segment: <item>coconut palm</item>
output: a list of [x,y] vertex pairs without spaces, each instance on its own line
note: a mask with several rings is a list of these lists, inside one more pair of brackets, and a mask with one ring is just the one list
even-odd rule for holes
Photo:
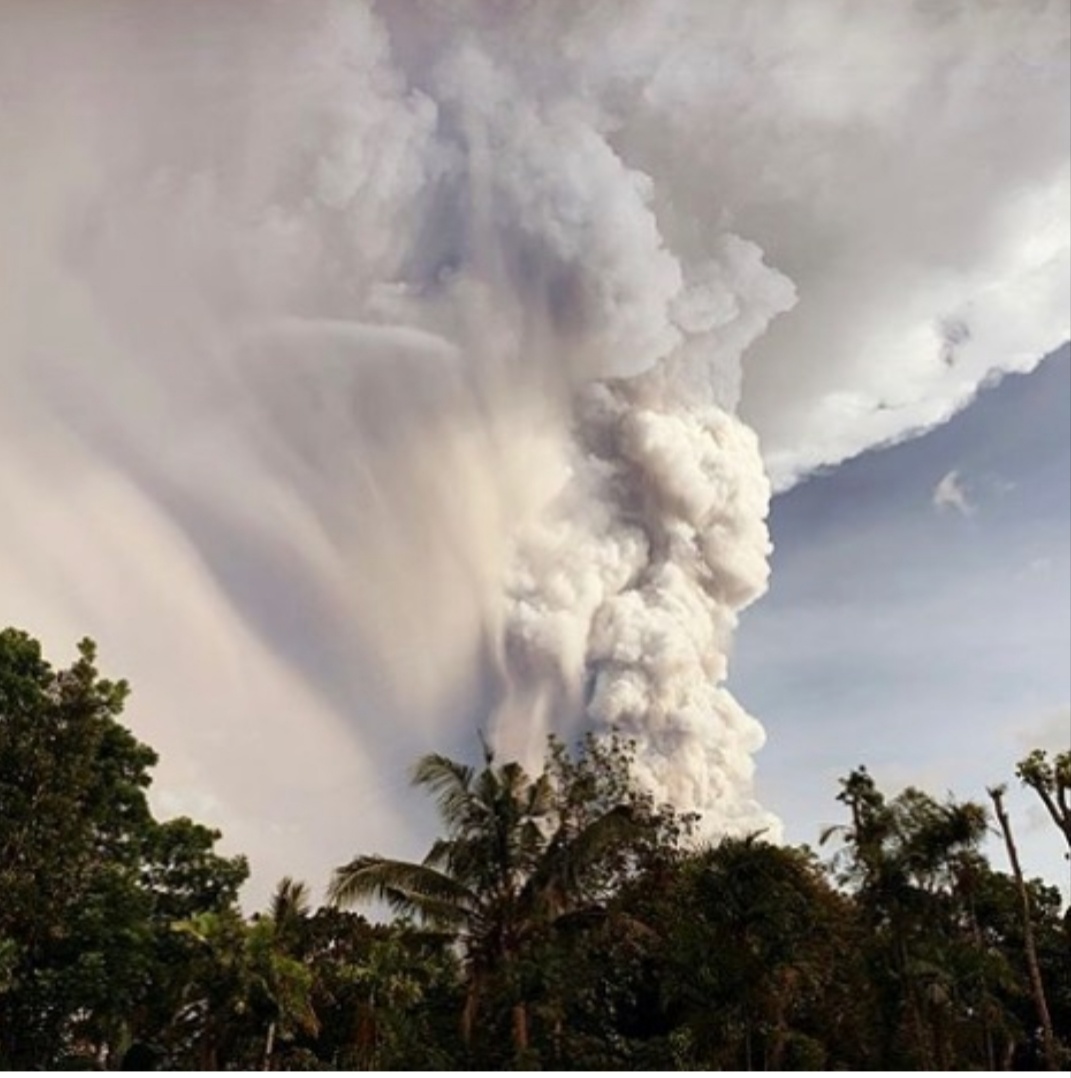
[[320,1025],[312,1004],[313,970],[304,960],[305,941],[303,937],[311,909],[310,893],[306,883],[284,875],[271,896],[267,915],[255,918],[249,929],[247,945],[253,958],[259,992],[268,1016],[263,1052],[262,1069],[272,1070],[277,1035],[289,1036],[296,1032],[315,1033]]
[[1043,1055],[1047,1069],[1058,1070],[1058,1063],[1055,1036],[1038,959],[1029,891],[1023,874],[1011,825],[1003,800],[1006,791],[1003,784],[988,788],[1005,844],[1021,904],[1024,945],[1024,953],[1034,999],[1042,1032]]
[[518,977],[518,961],[538,938],[575,913],[597,909],[606,883],[606,856],[629,842],[645,829],[630,806],[623,803],[579,813],[549,772],[532,779],[518,763],[497,764],[487,749],[482,770],[439,755],[427,755],[416,764],[412,781],[434,794],[447,834],[434,843],[422,864],[362,855],[335,871],[328,894],[335,904],[347,905],[370,899],[383,900],[394,910],[456,935],[464,955],[468,985],[461,1023],[463,1040],[470,1043],[482,996],[492,978],[500,978],[511,1000],[512,1042],[519,1056],[529,1048],[528,1011]]

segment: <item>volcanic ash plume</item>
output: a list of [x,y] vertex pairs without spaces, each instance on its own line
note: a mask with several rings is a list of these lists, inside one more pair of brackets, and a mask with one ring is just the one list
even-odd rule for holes
[[[446,163],[433,198],[422,202],[430,232],[452,222],[447,272],[441,261],[408,316],[455,343],[467,389],[437,396],[435,410],[417,425],[420,454],[414,458],[411,439],[396,445],[382,466],[397,469],[383,496],[392,507],[434,455],[440,483],[463,500],[479,490],[480,514],[460,517],[452,509],[432,516],[435,540],[464,553],[465,578],[475,590],[493,668],[489,673],[492,741],[505,756],[538,760],[547,732],[619,731],[637,742],[637,774],[658,797],[700,814],[711,830],[777,826],[751,799],[752,753],[762,744],[762,731],[724,689],[729,647],[738,612],[766,586],[768,487],[754,434],[731,414],[739,394],[743,351],[796,298],[792,283],[765,263],[759,247],[723,228],[691,259],[671,250],[655,213],[653,180],[624,161],[609,142],[606,118],[572,86],[540,88],[500,41],[445,27],[419,77],[420,92],[436,104],[436,154]],[[389,25],[398,55],[413,47],[414,28],[399,20]],[[449,445],[482,444],[461,470],[450,463]],[[417,246],[410,261],[427,263],[428,249]],[[522,37],[530,25],[518,17],[512,31]],[[419,554],[407,570],[423,579]],[[402,516],[393,508],[384,523],[395,526]]]
[[[638,770],[653,790],[722,830],[770,825],[753,798],[750,761],[763,733],[726,691],[727,658],[738,612],[766,586],[768,472],[782,489],[810,471],[945,421],[994,371],[1027,370],[1068,336],[1068,9],[1065,0],[845,4],[836,0],[269,0],[212,4],[173,0],[4,0],[0,22],[0,491],[0,587],[8,612],[58,650],[87,633],[136,685],[138,733],[185,766],[165,782],[215,798],[218,822],[277,874],[302,864],[312,835],[346,843],[308,871],[411,827],[409,793],[383,785],[421,751],[467,752],[485,724],[503,753],[537,759],[546,732],[619,729],[639,742]],[[351,811],[360,790],[374,812]]]
[[[793,306],[792,283],[764,263],[759,247],[725,231],[694,265],[670,252],[653,211],[650,178],[626,166],[591,117],[537,97],[468,42],[444,62],[435,98],[456,109],[466,134],[465,184],[470,200],[471,277],[494,299],[467,328],[468,353],[486,391],[497,392],[493,372],[505,368],[517,384],[498,399],[497,414],[535,397],[546,418],[544,433],[555,441],[562,479],[533,497],[527,519],[511,529],[503,576],[487,599],[488,634],[499,665],[503,698],[496,706],[491,737],[504,755],[537,759],[548,731],[617,730],[637,742],[637,775],[661,798],[702,816],[709,829],[768,827],[772,821],[751,799],[752,753],[762,744],[762,731],[724,689],[729,646],[738,611],[765,590],[769,544],[765,523],[769,491],[755,435],[730,413],[738,394],[743,351],[775,315]],[[496,349],[478,343],[491,325]]]
[[[763,731],[725,689],[728,652],[738,612],[765,590],[770,546],[765,521],[770,493],[754,433],[718,403],[718,373],[738,365],[743,288],[719,339],[715,319],[699,340],[635,378],[591,383],[576,394],[572,475],[539,519],[521,533],[507,591],[502,630],[508,695],[497,716],[496,739],[510,754],[535,755],[546,731],[586,723],[598,731],[617,730],[638,744],[637,776],[660,798],[701,816],[708,831],[776,828],[777,824],[751,799],[752,755],[764,741]],[[751,312],[757,332],[767,318],[791,305],[794,291],[786,280],[766,268],[761,295],[747,297],[764,312]],[[733,239],[731,250],[749,250]]]
[[615,729],[638,742],[638,774],[656,794],[682,808],[702,812],[711,829],[766,826],[767,820],[751,799],[751,755],[764,741],[762,730],[722,686],[727,674],[726,657],[738,610],[764,590],[769,544],[764,522],[769,492],[753,432],[715,405],[645,398],[640,385],[592,387],[581,406],[586,413],[580,436],[589,453],[550,514],[522,536],[505,619],[506,668],[512,681],[496,735],[509,749],[571,716],[583,714],[599,730]]

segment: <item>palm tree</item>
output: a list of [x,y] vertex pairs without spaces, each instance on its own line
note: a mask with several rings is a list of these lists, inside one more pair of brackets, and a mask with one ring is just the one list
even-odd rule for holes
[[921,791],[910,787],[888,802],[864,767],[860,767],[843,780],[838,800],[847,805],[853,818],[850,826],[825,828],[822,843],[835,833],[843,835],[847,865],[843,881],[857,884],[860,903],[870,922],[874,940],[885,940],[889,949],[889,967],[894,976],[883,995],[887,1010],[885,1058],[891,1058],[895,1043],[901,1039],[897,1012],[902,1004],[916,1062],[926,1069],[947,1069],[941,1056],[948,1042],[941,1029],[947,1004],[945,960],[963,912],[955,908],[958,874],[963,858],[974,853],[986,834],[987,819],[984,807],[974,802],[938,802]]
[[1009,818],[1003,800],[1005,788],[1002,784],[988,788],[1005,844],[1020,900],[1024,938],[1024,950],[1031,988],[1042,1031],[1043,1051],[1046,1069],[1058,1070],[1058,1063],[1054,1032],[1037,954],[1029,892],[1023,874]]
[[256,1035],[263,1039],[259,1062],[263,1070],[271,1069],[277,1033],[287,1036],[297,1031],[315,1035],[319,1024],[311,1003],[312,972],[290,952],[278,932],[279,924],[269,917],[255,917],[247,923],[235,910],[201,912],[173,926],[174,932],[193,943],[184,1007],[173,1023],[197,1022],[201,1069],[214,1070],[239,1062],[249,1063],[238,1054],[243,1041]]
[[692,1056],[686,1063],[708,1069],[782,1070],[794,1052],[802,1048],[818,1055],[811,1067],[824,1065],[825,1044],[807,1035],[807,1024],[821,1008],[825,1035],[836,1034],[828,1019],[837,1003],[833,988],[854,981],[854,965],[848,955],[854,933],[847,903],[826,881],[819,865],[808,852],[776,846],[753,834],[740,838],[726,838],[683,859],[675,878],[658,899],[664,904],[651,921],[662,929],[657,953],[667,969],[663,999],[689,1030]]
[[312,908],[308,885],[285,875],[279,882],[271,897],[267,916],[256,918],[249,929],[249,945],[254,958],[260,991],[268,1006],[269,1016],[264,1042],[262,1070],[272,1070],[277,1034],[298,1030],[315,1034],[320,1025],[312,1005],[312,971],[304,962],[303,932]]
[[343,906],[370,899],[384,900],[395,912],[417,916],[427,925],[455,933],[464,954],[467,988],[460,1029],[465,1043],[470,1045],[483,994],[494,977],[500,979],[510,997],[512,1044],[520,1057],[529,1047],[528,1011],[524,991],[518,981],[518,961],[538,938],[571,915],[598,906],[606,881],[604,856],[633,840],[645,828],[629,805],[621,803],[580,813],[547,771],[533,779],[517,762],[497,766],[485,745],[484,767],[479,770],[436,753],[420,759],[413,772],[414,784],[428,789],[436,798],[447,836],[436,841],[421,864],[362,855],[335,871],[329,890],[330,901]]
[[267,917],[273,926],[281,949],[302,958],[303,945],[302,934],[311,913],[311,896],[307,883],[285,876],[280,879],[269,901]]

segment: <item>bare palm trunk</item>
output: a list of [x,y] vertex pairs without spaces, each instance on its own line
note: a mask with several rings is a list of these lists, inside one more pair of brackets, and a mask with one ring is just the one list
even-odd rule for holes
[[207,1071],[219,1071],[219,1058],[215,1022],[210,1017],[204,1037],[201,1043],[201,1069]]
[[[991,1024],[991,1007],[987,981],[983,968],[981,976],[982,995],[979,1010],[987,1069],[994,1072],[997,1068],[993,1034]],[[984,954],[984,942],[977,916],[973,893],[968,895],[968,905],[969,921],[973,943],[979,955]]]
[[378,1044],[378,1026],[376,1006],[374,998],[360,1002],[358,1006],[357,1035],[356,1040],[361,1070],[376,1070],[376,1056]]
[[995,786],[988,791],[994,805],[997,818],[1001,828],[1019,895],[1022,911],[1025,955],[1035,1004],[1042,1029],[1044,1058],[1047,1069],[1056,1070],[1057,1066],[1054,1034],[1037,957],[1029,895],[1024,879],[1008,816],[1003,804],[1004,788]]
[[931,1071],[935,1069],[926,1023],[924,1019],[922,1002],[920,998],[916,981],[910,971],[911,965],[906,944],[906,931],[902,916],[893,916],[893,929],[896,943],[895,952],[898,972],[903,990],[903,998],[912,1037],[915,1047],[916,1061],[920,1069]]
[[936,1069],[930,1046],[930,1039],[923,1015],[923,1010],[915,984],[909,981],[906,987],[907,1005],[919,1062],[921,1069],[931,1071]]
[[461,1016],[460,1029],[462,1041],[466,1048],[471,1048],[472,1036],[479,1007],[480,995],[480,979],[474,976],[469,983]]
[[276,1023],[273,1019],[268,1026],[265,1039],[265,1043],[262,1066],[262,1070],[269,1071],[272,1069],[272,1062],[276,1032]]
[[934,1052],[936,1059],[937,1069],[941,1071],[948,1071],[953,1069],[949,1056],[949,1040],[947,1035],[944,1011],[943,1006],[939,1005],[934,1008],[933,1029],[933,1036]]
[[997,1071],[996,1057],[993,1034],[989,1019],[989,1012],[988,1001],[982,1006],[982,1018],[983,1040],[986,1056],[986,1065],[988,1070],[993,1071]]
[[779,1009],[778,1016],[773,1029],[767,1063],[764,1069],[775,1071],[783,1070],[783,1062],[788,1040],[788,1024],[783,1017],[783,1010]]
[[513,1004],[511,1015],[513,1045],[518,1059],[526,1053],[529,1047],[529,1032],[527,1006],[523,1001]]

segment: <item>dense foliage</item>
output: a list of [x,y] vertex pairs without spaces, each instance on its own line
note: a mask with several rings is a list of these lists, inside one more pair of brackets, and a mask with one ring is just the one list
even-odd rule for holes
[[[304,884],[284,878],[265,912],[245,917],[237,902],[247,865],[215,852],[218,833],[185,818],[157,822],[145,797],[156,755],[118,722],[128,687],[99,677],[91,642],[68,670],[54,670],[24,632],[0,632],[0,1066],[7,1068],[398,1069],[1025,1069],[1067,1067],[1071,1045],[1071,925],[1057,889],[1022,877],[998,787],[990,792],[1014,866],[1011,875],[992,867],[980,848],[991,823],[983,804],[937,800],[914,788],[886,798],[863,767],[843,780],[839,797],[848,819],[829,833],[831,860],[751,836],[699,847],[692,820],[654,803],[631,783],[628,743],[589,739],[572,751],[554,741],[537,776],[486,751],[478,767],[431,755],[418,762],[413,779],[437,799],[444,831],[420,865],[362,852],[334,873],[328,906],[313,910]],[[1071,755],[1031,753],[1017,771],[1066,839]],[[395,919],[376,925],[348,908],[370,899]]]

